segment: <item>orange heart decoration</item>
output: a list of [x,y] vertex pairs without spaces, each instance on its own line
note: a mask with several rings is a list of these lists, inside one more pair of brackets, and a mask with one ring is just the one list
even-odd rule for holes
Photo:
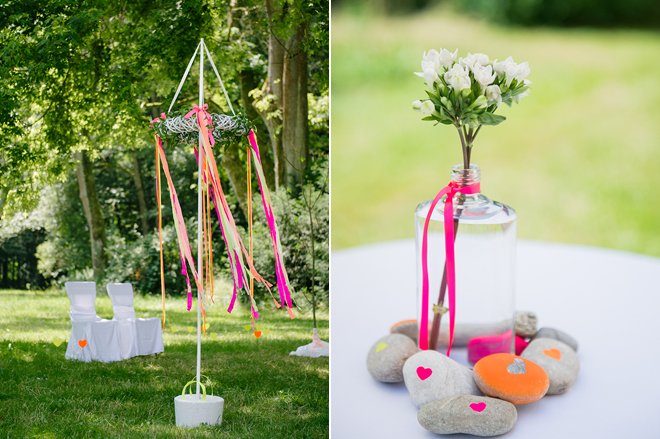
[[253,332],[254,335],[257,339],[261,337],[262,335],[262,331],[258,330]]
[[547,356],[552,358],[558,361],[561,359],[561,353],[558,349],[554,348],[550,349],[547,349],[542,352]]
[[86,339],[81,339],[77,342],[80,348],[84,348],[86,347],[88,343]]

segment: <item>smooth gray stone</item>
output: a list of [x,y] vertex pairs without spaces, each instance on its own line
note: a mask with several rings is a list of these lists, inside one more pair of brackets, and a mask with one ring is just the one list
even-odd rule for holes
[[404,335],[410,338],[416,343],[418,336],[418,323],[414,320],[407,320],[396,323],[390,327],[390,333],[395,334],[395,333]]
[[403,381],[403,366],[406,360],[418,351],[416,344],[409,338],[400,334],[388,334],[377,341],[371,348],[367,356],[367,368],[372,377],[381,382],[394,383]]
[[462,433],[485,437],[501,435],[510,431],[515,425],[517,418],[517,411],[514,405],[506,401],[489,397],[466,395],[460,395],[430,402],[421,407],[418,413],[418,421],[423,428],[437,434],[449,434]]
[[460,364],[437,351],[431,350],[425,350],[417,353],[406,360],[403,369],[403,378],[412,400],[413,404],[417,407],[432,401],[452,396],[463,395],[478,395],[479,391],[474,380],[472,370]]
[[547,394],[560,394],[565,392],[570,388],[577,378],[579,371],[579,360],[577,355],[571,347],[564,343],[558,340],[547,338],[535,338],[527,347],[523,352],[521,356],[536,363],[544,369],[548,375],[550,384]]
[[515,314],[515,320],[514,329],[516,334],[524,338],[528,338],[532,337],[536,334],[537,330],[537,323],[538,319],[535,313],[527,311],[517,311]]
[[574,351],[578,352],[578,344],[577,340],[570,335],[565,332],[558,329],[547,327],[543,327],[539,329],[534,338],[549,338],[561,341],[571,347]]

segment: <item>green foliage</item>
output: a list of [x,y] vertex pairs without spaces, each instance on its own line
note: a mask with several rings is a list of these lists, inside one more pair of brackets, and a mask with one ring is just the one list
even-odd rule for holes
[[[312,215],[310,220],[307,203],[304,197],[292,198],[284,189],[272,194],[273,209],[278,222],[281,243],[284,249],[284,257],[290,281],[296,293],[293,298],[296,304],[308,309],[312,299],[311,295],[316,294],[317,303],[327,306],[329,289],[329,233],[328,222],[329,216],[328,195],[324,190],[308,186],[302,189],[309,192],[305,195],[311,199]],[[274,260],[268,228],[261,207],[260,195],[255,195],[254,200],[255,211],[254,242],[255,266],[259,272],[274,283]],[[260,287],[255,290],[260,301],[267,301],[270,297],[264,287]],[[312,269],[312,236],[314,243],[314,269]],[[311,221],[313,221],[314,232],[312,235]]]
[[478,14],[502,22],[526,25],[583,26],[631,26],[656,27],[660,25],[660,3],[655,0],[574,0],[570,1],[560,0],[468,0],[455,3],[465,11]]
[[[108,266],[106,270],[104,283],[113,282],[131,282],[135,289],[145,294],[161,294],[160,277],[160,254],[158,242],[158,233],[154,231],[139,239],[134,240],[128,239],[117,233],[112,233],[108,238]],[[179,274],[181,269],[175,230],[173,225],[169,225],[163,228],[164,256],[164,268],[166,292],[171,295],[181,295],[185,289],[185,278]]]
[[[227,0],[192,2],[168,1],[98,2],[31,1],[6,1],[0,7],[0,138],[5,146],[0,151],[0,217],[11,219],[16,212],[28,211],[45,231],[45,240],[37,249],[38,266],[47,280],[56,284],[72,278],[91,278],[90,233],[83,212],[72,157],[77,151],[85,150],[93,165],[93,175],[105,227],[107,266],[104,281],[130,281],[142,292],[159,293],[159,259],[156,234],[153,134],[148,122],[166,110],[198,40],[203,36],[220,72],[243,129],[255,123],[248,92],[265,81],[267,70],[269,26],[263,1],[251,0],[237,3]],[[283,2],[287,13],[278,19],[277,28],[284,32],[303,21],[308,25],[305,49],[309,58],[310,126],[310,155],[313,161],[328,162],[328,2],[322,0]],[[196,162],[188,141],[170,137],[166,144],[167,160],[192,239],[197,209]],[[247,226],[234,186],[222,164],[231,147],[237,149],[234,165],[245,166],[243,130],[231,136],[215,135],[220,144],[215,149],[226,196],[238,225]],[[163,178],[163,216],[165,239],[166,286],[169,293],[177,294],[183,286],[173,229],[168,189]],[[170,115],[186,113],[197,100],[197,70],[193,68]],[[230,114],[214,75],[207,70],[205,89],[209,112]],[[304,290],[307,280],[314,277],[307,266],[296,269],[287,261],[294,282]],[[225,262],[224,246],[215,229],[216,274]],[[293,225],[290,233],[284,224],[279,225],[283,236],[293,236],[300,226],[295,218],[286,219]],[[136,175],[142,179],[146,215],[140,209]],[[12,237],[20,232],[3,221],[0,236]],[[264,259],[273,254],[267,234],[258,240],[264,247]],[[264,164],[273,162],[271,148],[261,147]],[[305,175],[308,183],[322,177],[317,168]],[[261,145],[268,145],[266,129],[257,132]],[[273,271],[272,264],[263,264],[266,273]],[[327,221],[327,212],[317,222]],[[146,232],[141,223],[146,217]]]
[[514,207],[519,218],[518,233],[522,239],[575,243],[626,250],[660,257],[660,208],[647,200],[657,199],[660,127],[660,82],[656,79],[660,70],[660,34],[651,31],[505,28],[440,9],[406,18],[356,17],[343,14],[333,15],[332,178],[332,246],[337,249],[395,239],[414,238],[411,216],[418,201],[429,199],[448,180],[450,167],[458,162],[456,149],[443,146],[456,144],[455,131],[419,122],[419,114],[409,111],[405,104],[422,94],[420,81],[409,72],[432,41],[464,52],[478,50],[493,54],[510,53],[516,58],[528,60],[533,69],[533,91],[524,108],[502,108],[501,114],[509,119],[496,128],[485,127],[480,131],[478,159],[485,193]]

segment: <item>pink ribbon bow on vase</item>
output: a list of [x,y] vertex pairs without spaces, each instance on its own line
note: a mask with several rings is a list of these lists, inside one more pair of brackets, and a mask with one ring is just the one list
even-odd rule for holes
[[419,327],[419,348],[423,350],[429,350],[428,320],[429,298],[428,246],[428,229],[431,218],[437,204],[445,194],[443,217],[444,215],[445,255],[445,263],[449,305],[449,338],[447,356],[450,355],[454,337],[455,315],[456,311],[455,294],[456,289],[454,241],[454,223],[453,200],[454,196],[459,193],[466,195],[480,193],[480,184],[478,183],[462,186],[452,181],[437,194],[431,203],[425,219],[422,237],[422,294],[421,315]]

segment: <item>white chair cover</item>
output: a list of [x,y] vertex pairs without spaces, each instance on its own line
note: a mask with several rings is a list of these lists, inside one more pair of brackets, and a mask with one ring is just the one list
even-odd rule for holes
[[107,290],[113,304],[114,315],[113,319],[119,322],[120,332],[120,343],[122,347],[122,354],[131,356],[138,355],[148,355],[163,352],[164,348],[163,346],[161,322],[159,318],[135,318],[135,313],[133,305],[133,291],[132,284],[128,283],[111,283],[107,285]]
[[121,360],[117,326],[116,322],[102,319],[97,316],[95,308],[96,286],[94,282],[66,282],[65,288],[71,303],[70,314],[72,325],[72,331],[64,358],[88,362],[94,360],[109,362]]
[[126,359],[138,355],[137,342],[137,331],[134,319],[135,315],[133,307],[133,293],[131,283],[109,283],[106,288],[113,305],[113,320],[117,322],[118,328],[120,349],[122,358]]

